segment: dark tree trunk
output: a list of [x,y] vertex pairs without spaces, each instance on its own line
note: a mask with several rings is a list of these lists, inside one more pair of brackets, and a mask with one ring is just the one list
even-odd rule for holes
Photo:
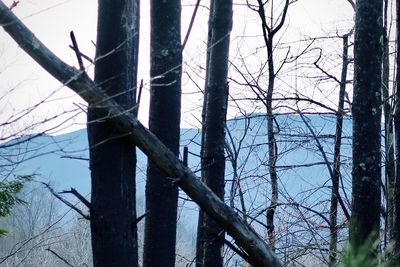
[[[352,216],[350,228],[350,242],[356,254],[364,244],[375,241],[379,233],[380,222],[381,174],[381,154],[380,150],[381,142],[381,93],[382,45],[381,40],[383,27],[382,22],[382,0],[357,0],[356,5],[356,15],[355,32],[354,55],[355,59],[354,72],[354,91],[352,111],[353,115],[353,157],[352,182],[353,186],[352,197]],[[371,257],[376,252],[371,247]]]
[[[181,94],[181,73],[182,55],[180,39],[180,16],[181,10],[180,1],[176,0],[165,1],[151,0],[151,7],[151,92],[149,122],[149,128],[175,155],[179,155],[179,149]],[[178,189],[153,162],[149,160],[148,164],[146,190],[146,212],[143,263],[145,267],[168,266],[175,266],[175,254],[176,232]]]
[[[88,110],[88,135],[90,147],[90,167],[92,180],[91,207],[91,224],[93,259],[94,266],[138,266],[137,228],[135,223],[136,215],[135,183],[136,159],[135,148],[133,142],[118,131],[107,118],[108,112],[99,105],[91,104]],[[98,17],[98,31],[96,47],[95,80],[96,84],[101,85],[110,97],[114,98],[126,111],[134,116],[133,109],[135,101],[139,32],[139,10],[138,1],[134,0],[122,1],[101,1],[99,2]]]
[[[277,16],[278,20],[275,24],[273,21],[273,7],[271,8],[270,25],[268,25],[264,7],[267,2],[263,2],[262,0],[257,0],[258,4],[258,12],[262,23],[262,27],[264,42],[267,49],[268,79],[268,86],[265,99],[267,126],[268,150],[268,156],[269,174],[271,181],[271,190],[270,205],[267,204],[266,215],[267,239],[273,251],[275,250],[276,241],[275,236],[275,230],[274,219],[276,208],[278,201],[278,177],[276,169],[276,164],[278,153],[277,143],[276,141],[274,129],[274,120],[275,122],[273,111],[272,100],[275,84],[276,73],[274,68],[273,41],[274,36],[282,27],[285,21],[289,4],[289,0],[285,1],[284,7],[281,15]],[[274,5],[272,1],[270,5]]]
[[341,148],[342,132],[344,109],[344,102],[346,89],[347,75],[347,68],[349,63],[348,54],[348,41],[350,33],[343,36],[342,70],[341,75],[339,95],[338,108],[336,119],[335,144],[334,142],[334,160],[332,174],[332,184],[330,214],[330,233],[329,266],[333,267],[336,266],[337,258],[337,216],[339,196],[340,168],[340,154]]
[[[204,255],[203,244],[203,237],[204,231],[201,231],[202,226],[204,219],[204,212],[200,208],[199,213],[197,230],[196,241],[196,267],[202,267],[202,260]],[[205,87],[206,87],[207,82],[209,74],[209,63],[211,47],[211,42],[212,32],[211,21],[213,10],[213,6],[214,5],[210,4],[210,12],[208,24],[207,48],[206,59],[206,71],[205,82],[206,80]],[[206,110],[207,95],[205,92],[203,98],[204,96],[202,111],[202,122],[205,122]],[[204,144],[205,133],[203,130],[201,133],[201,144]],[[203,158],[204,149],[201,147],[200,154],[200,158]]]
[[[227,108],[228,88],[227,80],[230,38],[230,33],[232,26],[232,0],[225,1],[211,1],[209,31],[209,37],[207,46],[209,50],[207,62],[207,70],[204,101],[205,108],[203,109],[202,148],[201,155],[202,177],[207,186],[223,201],[224,193],[225,157],[224,153],[225,141],[225,125]],[[196,266],[223,266],[224,231],[213,219],[200,212],[199,219],[196,260]]]
[[278,200],[278,178],[276,168],[276,164],[278,151],[277,146],[274,129],[274,117],[272,103],[273,89],[274,91],[275,76],[273,54],[273,35],[269,34],[267,45],[268,57],[268,74],[269,72],[268,87],[266,100],[267,118],[267,126],[268,148],[268,159],[269,173],[271,181],[271,197],[270,204],[266,211],[266,216],[267,234],[269,243],[273,251],[275,251],[276,239],[275,241],[274,220],[275,212]]
[[[395,137],[395,143],[396,165],[396,175],[394,189],[394,212],[393,229],[392,236],[394,243],[394,262],[398,263],[400,260],[400,159],[399,161],[400,155],[400,52],[400,20],[397,18],[396,26],[397,36],[397,40],[396,47],[397,45],[396,64],[397,71],[396,74],[396,95],[394,119]],[[398,0],[396,3],[396,17],[400,18],[400,1]]]

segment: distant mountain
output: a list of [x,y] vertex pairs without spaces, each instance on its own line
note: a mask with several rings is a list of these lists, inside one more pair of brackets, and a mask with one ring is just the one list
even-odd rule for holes
[[[58,191],[65,190],[74,187],[84,195],[90,194],[90,173],[88,161],[88,146],[86,129],[70,133],[56,136],[42,135],[25,142],[19,139],[0,145],[0,152],[3,156],[1,162],[5,168],[14,174],[36,174],[35,179],[40,181],[51,182]],[[328,195],[330,191],[330,179],[326,164],[318,147],[315,139],[299,115],[278,115],[276,118],[275,131],[278,144],[277,149],[279,157],[276,164],[278,171],[280,191],[280,201],[285,202],[306,202],[312,205]],[[241,204],[237,197],[239,193],[237,186],[232,187],[233,174],[237,173],[240,180],[240,186],[243,193],[248,212],[255,211],[268,202],[270,185],[269,185],[267,149],[266,120],[265,116],[261,114],[255,114],[250,118],[240,117],[227,121],[227,147],[237,155],[236,161],[238,169],[234,172],[231,161],[227,160],[226,179],[226,193],[227,203],[232,189],[236,197],[234,203],[238,208]],[[333,146],[335,130],[335,117],[331,115],[306,115],[306,120],[321,143],[329,161],[333,160]],[[199,129],[181,129],[181,146],[189,146],[189,165],[200,177],[199,166],[199,158],[201,133]],[[351,143],[351,118],[345,117],[343,128],[344,133],[342,155],[342,159],[350,167]],[[138,152],[138,163],[137,194],[140,199],[144,196],[146,165],[147,159],[143,153]],[[196,207],[192,202],[182,201],[188,211],[182,216],[190,221],[189,228],[194,229],[197,221],[192,219],[197,215]],[[343,177],[349,177],[350,170],[344,168]],[[16,167],[10,163],[19,163]],[[186,198],[183,193],[181,198]]]
[[[90,175],[88,161],[88,145],[86,128],[73,132],[56,136],[42,135],[25,142],[20,139],[11,141],[5,145],[0,145],[0,152],[3,151],[3,163],[20,162],[13,174],[37,174],[37,179],[54,182],[58,188],[74,187],[85,192],[90,192]],[[277,161],[277,165],[281,170],[286,165],[306,165],[321,162],[322,158],[310,133],[299,115],[278,115],[275,120],[279,126],[275,128],[278,144],[278,153],[282,154]],[[241,142],[241,155],[248,157],[249,164],[247,172],[256,167],[255,162],[262,164],[265,159],[253,158],[256,154],[267,153],[266,120],[262,114],[257,114],[250,118],[238,117],[227,122],[227,143],[233,143],[238,148]],[[332,159],[333,141],[335,130],[335,118],[331,115],[307,115],[306,118],[321,142],[325,145],[325,151],[330,159]],[[181,129],[181,146],[188,146],[190,151],[189,164],[195,169],[199,168],[200,129]],[[343,154],[349,156],[350,148],[351,122],[350,118],[345,118],[343,129],[344,133]],[[138,155],[139,177],[144,179],[146,160],[145,155],[139,151]],[[12,146],[12,142],[21,144]],[[242,158],[240,162],[244,163]]]

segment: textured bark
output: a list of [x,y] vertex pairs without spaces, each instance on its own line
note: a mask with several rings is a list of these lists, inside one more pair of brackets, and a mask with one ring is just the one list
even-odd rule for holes
[[[355,59],[354,72],[354,90],[352,111],[353,115],[353,157],[352,182],[353,186],[352,195],[352,216],[350,228],[350,242],[356,252],[365,244],[374,241],[378,234],[380,225],[381,169],[380,137],[381,123],[381,93],[382,45],[381,41],[382,33],[382,0],[357,0],[356,5],[356,15],[355,32],[354,55]],[[371,257],[376,252],[371,247]]]
[[337,217],[339,194],[339,185],[341,173],[340,172],[340,156],[341,146],[342,132],[344,109],[344,102],[346,89],[347,75],[347,68],[349,63],[348,54],[348,40],[350,34],[347,34],[342,37],[343,41],[342,64],[342,68],[340,84],[338,107],[336,118],[336,129],[335,133],[334,154],[334,160],[332,174],[332,185],[330,207],[330,233],[329,262],[329,266],[334,267],[337,263]]
[[[400,262],[400,159],[399,161],[400,155],[400,52],[399,54],[400,48],[400,20],[397,19],[396,25],[397,41],[396,45],[397,49],[396,60],[396,66],[397,70],[396,75],[396,95],[394,119],[395,137],[395,142],[396,168],[396,173],[394,189],[394,198],[393,227],[393,231],[392,240],[394,244],[394,262]],[[400,18],[400,1],[398,0],[396,3],[396,17]]]
[[[137,228],[134,222],[136,218],[135,176],[136,164],[136,157],[134,144],[128,137],[118,137],[120,133],[115,128],[109,119],[103,119],[107,114],[107,110],[102,107],[90,105],[88,111],[88,136],[90,148],[90,166],[92,182],[91,201],[91,225],[93,260],[94,266],[138,266]],[[95,84],[101,84],[105,92],[133,116],[132,109],[135,105],[136,77],[137,70],[139,17],[138,1],[130,0],[128,1],[99,1],[95,72]]]
[[[149,128],[175,155],[179,154],[181,91],[181,74],[182,54],[180,40],[180,0],[164,1],[152,0],[151,5],[151,67],[150,71],[151,81],[151,92],[149,122]],[[146,211],[143,266],[152,267],[161,266],[165,267],[175,266],[175,251],[178,193],[178,187],[166,178],[165,174],[149,159],[148,164],[146,190]]]
[[[225,126],[227,107],[228,89],[227,78],[229,53],[230,33],[232,26],[232,0],[226,0],[224,1],[211,1],[209,31],[209,43],[207,45],[209,52],[207,62],[207,75],[206,79],[203,115],[201,163],[202,174],[202,178],[206,185],[222,200],[224,196],[225,154],[224,156],[225,138]],[[224,232],[222,228],[218,226],[214,220],[200,211],[199,218],[196,259],[196,266],[223,266],[223,260]]]
[[196,203],[211,217],[231,235],[235,242],[248,256],[253,266],[277,267],[282,266],[279,260],[262,238],[231,209],[225,204],[189,169],[153,134],[140,123],[136,118],[125,112],[123,108],[105,93],[101,86],[97,85],[84,73],[68,65],[62,61],[40,42],[18,18],[12,14],[4,3],[0,0],[0,24],[11,37],[17,42],[20,47],[49,73],[63,84],[71,89],[91,105],[101,105],[108,111],[107,116],[119,132],[126,135],[168,176]]
[[[202,267],[202,260],[204,256],[203,243],[203,237],[204,231],[199,230],[202,226],[204,219],[204,213],[200,208],[199,213],[196,238],[196,267]],[[206,61],[206,70],[205,81],[209,80],[208,79],[209,73],[209,69],[208,67],[210,58],[212,30],[211,23],[211,15],[213,12],[213,6],[214,5],[210,4],[210,12],[208,24],[207,46]],[[204,93],[203,105],[202,110],[202,122],[206,121],[205,120],[206,112],[206,107],[205,103],[207,102],[207,95],[208,94]],[[205,143],[204,142],[205,133],[203,130],[201,133],[201,144]],[[204,151],[201,147],[200,154],[200,158],[203,158],[203,153]]]

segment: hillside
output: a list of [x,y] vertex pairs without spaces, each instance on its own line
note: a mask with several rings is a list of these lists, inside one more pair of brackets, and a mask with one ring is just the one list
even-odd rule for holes
[[[315,212],[307,215],[298,207],[306,207],[328,217],[330,192],[330,179],[326,164],[312,134],[299,115],[278,115],[276,119],[277,152],[279,156],[277,163],[279,182],[279,202],[282,208],[278,207],[276,218],[279,228],[292,227],[278,233],[278,239],[298,246],[306,240],[310,240],[312,234],[306,231],[307,224],[304,216],[315,223],[323,226],[324,222],[320,215],[315,217]],[[269,184],[267,151],[266,124],[265,117],[261,114],[255,114],[251,118],[239,117],[227,122],[227,134],[226,195],[226,203],[236,208],[239,212],[246,212],[246,217],[261,234],[265,231],[265,219],[264,210],[269,201]],[[19,162],[17,166],[7,170],[14,175],[34,174],[35,180],[52,184],[57,191],[67,190],[72,187],[90,199],[90,174],[88,160],[88,147],[86,129],[57,136],[42,135],[25,142],[20,139],[3,144],[1,150],[4,155],[8,155],[7,161],[3,158],[3,162]],[[182,244],[187,244],[185,250],[193,251],[195,244],[195,233],[197,222],[197,207],[182,191],[179,218],[180,227],[179,234]],[[330,115],[307,115],[306,120],[322,145],[328,159],[331,163],[335,128],[335,117]],[[199,176],[200,129],[181,129],[181,146],[189,146],[189,165]],[[342,170],[344,186],[348,186],[350,181],[351,129],[351,118],[345,118],[343,129],[344,133],[342,155],[343,166]],[[143,213],[146,165],[147,160],[144,154],[138,151],[138,165],[137,180],[138,214]],[[290,232],[294,233],[289,241],[285,235]],[[319,234],[325,235],[326,228],[321,228]],[[321,242],[312,239],[312,243]],[[66,209],[62,204],[60,209]],[[322,239],[322,245],[326,245]]]

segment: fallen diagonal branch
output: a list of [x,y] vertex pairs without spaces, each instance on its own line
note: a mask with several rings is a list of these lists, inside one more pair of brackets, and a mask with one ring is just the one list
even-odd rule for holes
[[89,78],[85,73],[74,68],[63,62],[38,40],[34,35],[7,7],[4,3],[0,0],[0,24],[18,44],[27,53],[48,72],[79,95],[92,106],[100,106],[107,110],[109,119],[121,133],[129,133],[133,142],[169,177],[174,177],[177,185],[183,189],[189,197],[193,199],[201,208],[234,238],[236,242],[248,255],[252,265],[269,267],[281,266],[280,262],[272,251],[260,236],[249,226],[230,208],[222,201],[188,168],[154,135],[129,113],[120,106]]

